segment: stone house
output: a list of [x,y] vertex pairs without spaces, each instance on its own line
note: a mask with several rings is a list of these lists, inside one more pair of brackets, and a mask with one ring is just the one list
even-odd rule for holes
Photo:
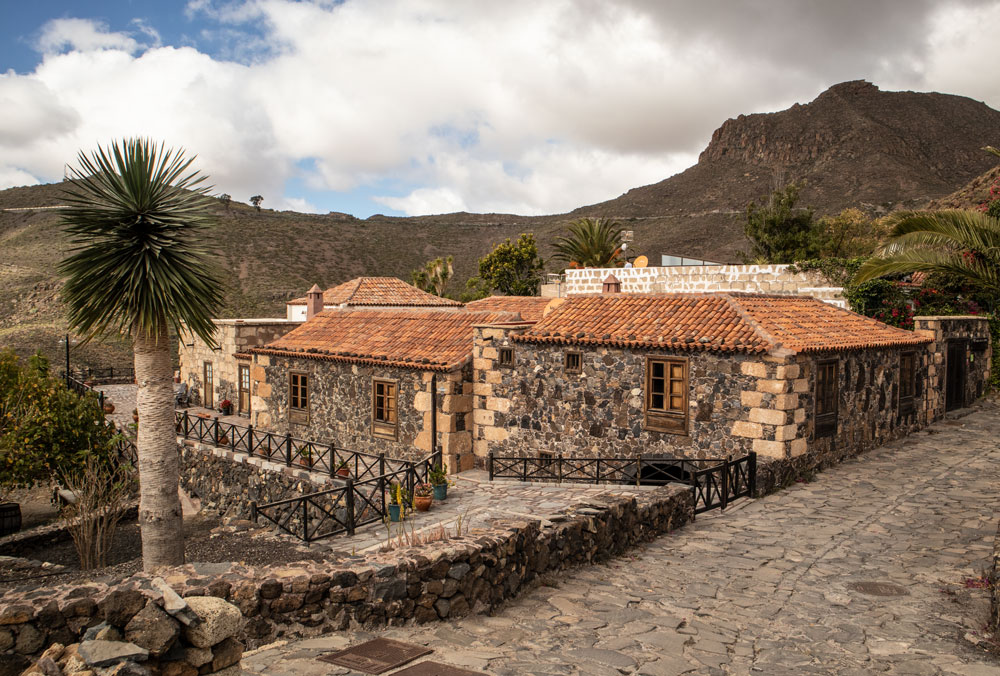
[[983,318],[920,317],[915,332],[900,330],[811,297],[729,293],[699,294],[608,294],[567,296],[534,325],[476,327],[474,343],[474,451],[480,463],[489,452],[507,455],[563,454],[590,457],[629,456],[721,457],[753,451],[770,458],[792,459],[808,455],[817,462],[843,457],[907,434],[944,414],[947,391],[947,372],[963,374],[954,384],[968,401],[989,373],[988,326]]
[[314,313],[325,310],[341,309],[379,308],[384,309],[418,307],[445,309],[460,309],[463,305],[458,301],[441,297],[425,292],[395,277],[358,277],[320,292],[318,286],[314,286],[305,296],[286,302],[286,318],[295,321],[306,321],[310,315],[308,311],[310,300],[314,293],[321,292],[322,307],[314,309]]
[[521,323],[518,315],[510,313],[464,311],[450,312],[431,309],[371,310],[336,310],[321,312],[272,343],[247,350],[251,360],[252,422],[256,428],[293,435],[298,438],[328,442],[347,449],[405,459],[421,459],[438,447],[452,472],[472,467],[472,341],[475,324]]
[[216,319],[216,347],[211,347],[196,336],[183,336],[179,342],[179,361],[181,381],[188,384],[192,403],[210,408],[216,407],[224,400],[230,400],[238,414],[249,416],[252,408],[250,393],[250,358],[247,349],[263,345],[279,338],[320,312],[336,308],[365,309],[382,309],[415,307],[454,310],[463,309],[460,302],[427,293],[394,277],[360,277],[323,291],[315,284],[306,295],[286,303],[286,319]]

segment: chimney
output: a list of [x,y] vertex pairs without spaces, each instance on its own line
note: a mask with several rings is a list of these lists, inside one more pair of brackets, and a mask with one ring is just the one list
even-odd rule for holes
[[312,288],[307,293],[307,304],[306,319],[307,321],[313,318],[313,316],[323,311],[323,292],[315,283]]
[[610,274],[603,282],[602,293],[621,293],[621,281],[612,274]]

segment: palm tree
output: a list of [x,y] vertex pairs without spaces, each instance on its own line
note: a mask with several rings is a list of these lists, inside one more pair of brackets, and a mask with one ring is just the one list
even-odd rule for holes
[[570,267],[612,267],[617,265],[622,252],[621,245],[622,227],[618,221],[601,218],[582,218],[569,223],[569,236],[557,237],[554,246],[556,253],[554,258],[566,261]]
[[860,268],[853,281],[859,283],[888,275],[921,271],[948,273],[958,275],[992,293],[1000,293],[1000,220],[980,212],[960,210],[946,210],[933,212],[902,212],[894,218],[889,242]]
[[63,294],[72,327],[88,338],[122,333],[132,339],[138,388],[137,409],[142,422],[137,433],[138,467],[140,478],[140,520],[144,570],[184,563],[182,514],[178,494],[179,456],[175,440],[171,348],[167,330],[191,331],[213,346],[215,329],[212,319],[221,303],[220,283],[197,236],[209,225],[207,190],[202,184],[206,177],[189,169],[193,159],[144,139],[129,139],[78,157],[80,168],[72,168],[72,181],[66,191],[63,221],[73,247],[59,269],[66,278]]

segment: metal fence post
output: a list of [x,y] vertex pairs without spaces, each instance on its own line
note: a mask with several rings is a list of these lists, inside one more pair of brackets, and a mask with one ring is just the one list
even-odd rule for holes
[[213,420],[212,445],[218,445],[219,433],[219,416],[214,416]]
[[256,501],[250,501],[250,520],[256,524],[258,520],[257,503]]
[[379,454],[379,475],[380,477],[385,475],[385,453],[383,452]]
[[285,465],[290,467],[292,463],[292,439],[290,433],[286,433],[284,441],[285,453]]
[[731,456],[727,455],[724,461],[723,466],[721,498],[721,509],[723,510],[727,507],[729,488],[729,478],[730,460]]
[[183,413],[183,435],[186,440],[189,436],[189,415],[187,409]]
[[99,405],[103,412],[104,404],[104,395],[103,391],[98,391],[98,393]]
[[308,500],[304,499],[301,500],[302,508],[303,530],[303,538],[306,542],[310,542],[311,540],[308,527]]
[[346,497],[347,519],[347,527],[349,535],[354,535],[355,531],[355,509],[354,482],[353,478],[349,477],[346,480]]
[[756,499],[757,497],[757,453],[750,451],[748,458],[748,462],[749,466],[748,471],[748,479],[751,498]]
[[558,483],[562,483],[564,470],[563,469],[563,455],[560,451],[557,456],[558,460],[558,465],[557,469],[558,473]]
[[247,430],[246,441],[247,453],[249,457],[253,457],[253,425],[248,423]]
[[489,451],[487,460],[488,468],[489,481],[493,482],[494,478],[494,455],[492,450]]

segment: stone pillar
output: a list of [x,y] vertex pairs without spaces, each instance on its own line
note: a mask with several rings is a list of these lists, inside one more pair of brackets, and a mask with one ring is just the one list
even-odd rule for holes
[[805,410],[801,405],[799,393],[807,391],[809,385],[801,366],[790,357],[763,356],[758,360],[748,360],[741,363],[741,373],[755,378],[753,388],[741,392],[741,402],[748,410],[745,416],[734,422],[731,432],[734,436],[752,439],[752,450],[763,456],[782,459],[803,455],[808,449],[808,443],[805,433]]

